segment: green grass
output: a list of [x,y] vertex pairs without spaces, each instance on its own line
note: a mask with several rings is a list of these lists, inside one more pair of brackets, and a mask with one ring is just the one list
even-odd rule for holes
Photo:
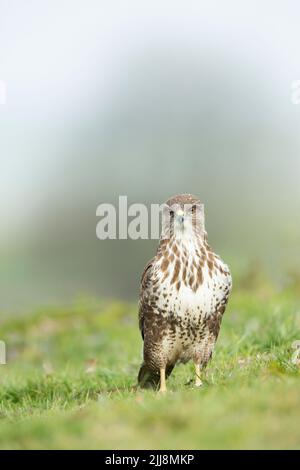
[[300,448],[300,368],[292,362],[292,342],[300,339],[300,314],[299,297],[296,292],[274,293],[270,288],[255,293],[241,290],[233,293],[229,307],[225,315],[215,354],[205,373],[203,387],[197,390],[187,383],[193,376],[192,364],[177,366],[168,383],[169,391],[165,397],[151,391],[141,391],[134,388],[141,357],[142,344],[137,325],[137,305],[114,302],[79,301],[73,306],[56,309],[44,309],[31,315],[3,319],[0,324],[0,338],[7,343],[8,364],[0,367],[0,449],[59,448],[159,449],[264,448]]

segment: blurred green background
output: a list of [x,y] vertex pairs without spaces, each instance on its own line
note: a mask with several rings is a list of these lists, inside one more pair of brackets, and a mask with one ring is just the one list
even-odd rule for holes
[[300,6],[294,2],[189,2],[87,1],[0,1],[0,78],[7,84],[7,103],[0,106],[0,207],[1,219],[0,242],[0,312],[29,311],[33,306],[65,303],[79,295],[126,299],[137,299],[140,274],[146,262],[154,253],[157,241],[99,241],[96,237],[96,207],[103,202],[117,202],[119,195],[128,195],[129,202],[160,203],[175,193],[194,192],[205,203],[207,228],[211,245],[232,266],[236,287],[261,271],[279,286],[285,286],[298,279],[300,255],[299,245],[300,173],[300,107],[291,103],[291,83],[300,77],[299,43],[300,35],[298,22]]

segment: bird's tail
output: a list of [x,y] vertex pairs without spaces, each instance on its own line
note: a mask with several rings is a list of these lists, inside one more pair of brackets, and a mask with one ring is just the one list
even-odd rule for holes
[[[160,381],[160,375],[159,370],[154,370],[148,367],[147,364],[143,363],[140,368],[138,376],[138,383],[141,388],[152,389],[157,389],[159,385]],[[168,377],[171,373],[174,367],[173,365],[171,366],[167,366],[166,371],[166,377]]]

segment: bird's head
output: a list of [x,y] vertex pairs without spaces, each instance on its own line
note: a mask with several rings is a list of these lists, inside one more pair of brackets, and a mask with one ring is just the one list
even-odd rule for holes
[[197,197],[189,194],[181,194],[183,195],[178,195],[171,198],[162,206],[162,211],[163,215],[162,220],[162,234],[163,238],[169,238],[173,237],[178,238],[187,238],[195,236],[203,236],[204,230],[204,206]]

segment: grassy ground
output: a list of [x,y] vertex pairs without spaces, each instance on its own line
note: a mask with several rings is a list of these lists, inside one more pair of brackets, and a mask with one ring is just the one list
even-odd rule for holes
[[0,367],[0,448],[91,448],[128,449],[149,448],[163,449],[234,448],[300,448],[300,367],[292,361],[294,351],[292,345],[295,340],[300,340],[300,318],[299,295],[294,292],[275,293],[269,289],[257,293],[242,291],[235,292],[225,316],[215,354],[205,374],[203,387],[198,390],[187,384],[193,375],[192,365],[178,366],[169,380],[169,392],[165,397],[150,391],[140,391],[133,388],[141,356],[141,341],[138,330],[136,306],[115,302],[81,301],[66,309],[45,309],[22,318],[2,319],[0,325],[0,338],[7,343],[8,364]]

